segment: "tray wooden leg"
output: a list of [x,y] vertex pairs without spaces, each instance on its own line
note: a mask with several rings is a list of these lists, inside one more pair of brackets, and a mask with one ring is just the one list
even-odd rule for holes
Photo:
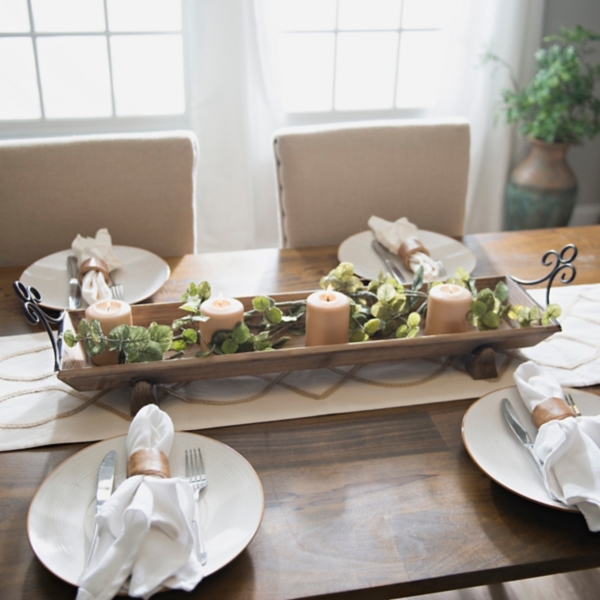
[[135,416],[142,407],[151,404],[159,405],[154,386],[150,383],[144,380],[139,380],[134,383],[132,387],[130,410],[132,416]]
[[477,348],[469,354],[465,355],[465,363],[466,369],[469,374],[474,380],[489,379],[493,379],[498,377],[496,365],[495,351],[489,346],[484,345]]

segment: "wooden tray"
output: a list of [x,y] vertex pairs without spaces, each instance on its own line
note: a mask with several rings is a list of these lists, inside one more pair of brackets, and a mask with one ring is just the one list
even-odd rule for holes
[[[282,348],[274,351],[212,356],[201,358],[193,357],[200,347],[188,349],[191,355],[172,360],[104,366],[93,366],[80,345],[70,348],[64,347],[58,378],[77,390],[83,391],[107,389],[132,385],[140,381],[152,383],[181,383],[189,381],[300,370],[418,358],[429,358],[438,356],[468,354],[485,345],[495,350],[502,350],[533,346],[562,328],[555,320],[550,325],[520,328],[505,320],[498,330],[480,332],[474,328],[468,333],[426,336],[422,333],[411,339],[371,340],[366,342],[308,347],[304,346],[304,336],[295,336]],[[132,306],[134,324],[147,327],[151,323],[168,324],[186,314],[178,308],[182,302],[139,305]],[[515,305],[538,306],[521,286],[507,277],[476,278],[477,289],[492,288],[500,281],[505,281],[509,290],[509,302]],[[78,322],[85,316],[83,310],[68,311],[65,320],[65,329],[76,330]],[[272,295],[277,302],[306,298],[311,291]],[[252,297],[238,298],[248,311],[251,307]]]

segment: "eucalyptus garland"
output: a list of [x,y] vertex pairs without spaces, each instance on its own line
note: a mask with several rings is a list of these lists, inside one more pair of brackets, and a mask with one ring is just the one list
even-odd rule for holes
[[[252,309],[244,313],[243,321],[238,322],[233,329],[216,331],[210,340],[202,340],[199,325],[209,318],[201,313],[200,305],[211,296],[210,284],[205,281],[189,286],[182,296],[184,316],[174,320],[171,326],[154,323],[147,327],[120,325],[105,336],[98,321],[82,319],[78,324],[77,333],[67,330],[62,337],[69,348],[81,341],[87,354],[93,357],[107,350],[119,352],[119,363],[132,363],[162,360],[167,351],[175,352],[168,358],[176,358],[183,355],[185,350],[204,341],[207,349],[198,351],[195,356],[200,357],[258,351],[270,351],[280,348],[291,339],[290,335],[303,335],[305,331],[306,300],[278,302],[267,296],[256,296],[252,302]],[[362,342],[372,339],[392,339],[413,338],[418,335],[422,318],[426,316],[428,291],[434,286],[445,282],[459,285],[471,291],[473,299],[467,320],[480,331],[497,329],[505,318],[513,320],[521,327],[547,324],[561,315],[560,305],[550,304],[543,312],[537,307],[511,305],[508,301],[508,288],[504,282],[499,282],[494,289],[477,290],[474,279],[463,269],[457,269],[455,276],[444,281],[423,285],[423,268],[417,271],[410,286],[406,286],[387,273],[380,272],[377,279],[364,283],[355,273],[352,263],[343,262],[320,280],[321,289],[332,289],[347,295],[350,300],[349,342]]]

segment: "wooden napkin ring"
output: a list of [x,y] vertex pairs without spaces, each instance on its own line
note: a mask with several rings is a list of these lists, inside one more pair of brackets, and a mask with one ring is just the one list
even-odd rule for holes
[[401,259],[406,267],[410,270],[410,264],[409,264],[411,256],[417,252],[420,252],[429,256],[429,252],[417,238],[409,238],[402,242],[398,250],[398,255]]
[[544,424],[552,420],[561,420],[566,418],[575,416],[575,414],[571,408],[562,398],[551,397],[538,404],[533,410],[531,414],[533,423],[538,430],[543,424]]
[[148,475],[163,478],[170,478],[170,468],[167,456],[158,449],[149,449],[141,449],[135,452],[128,458],[127,469],[127,477],[131,477],[135,475]]
[[106,262],[97,258],[93,257],[88,259],[83,262],[80,268],[79,275],[79,281],[81,285],[84,275],[90,271],[97,271],[102,273],[107,284],[110,283],[108,266]]

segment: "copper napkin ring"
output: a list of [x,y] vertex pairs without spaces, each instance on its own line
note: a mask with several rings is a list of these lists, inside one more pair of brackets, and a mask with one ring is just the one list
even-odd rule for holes
[[420,252],[429,256],[429,252],[417,238],[409,238],[404,240],[400,246],[397,253],[407,268],[410,269],[410,259],[414,253]]
[[137,475],[145,475],[154,476],[162,478],[170,478],[170,468],[167,456],[161,451],[157,449],[146,448],[138,450],[129,456],[127,466],[127,477],[131,477]]
[[552,420],[561,420],[570,417],[574,417],[575,414],[569,405],[561,398],[552,397],[543,401],[534,408],[531,414],[533,424],[538,429],[544,424]]
[[84,275],[90,271],[97,271],[103,274],[105,280],[108,285],[110,283],[109,274],[109,269],[107,263],[101,259],[93,257],[84,261],[81,266],[79,272],[79,281],[81,285]]

